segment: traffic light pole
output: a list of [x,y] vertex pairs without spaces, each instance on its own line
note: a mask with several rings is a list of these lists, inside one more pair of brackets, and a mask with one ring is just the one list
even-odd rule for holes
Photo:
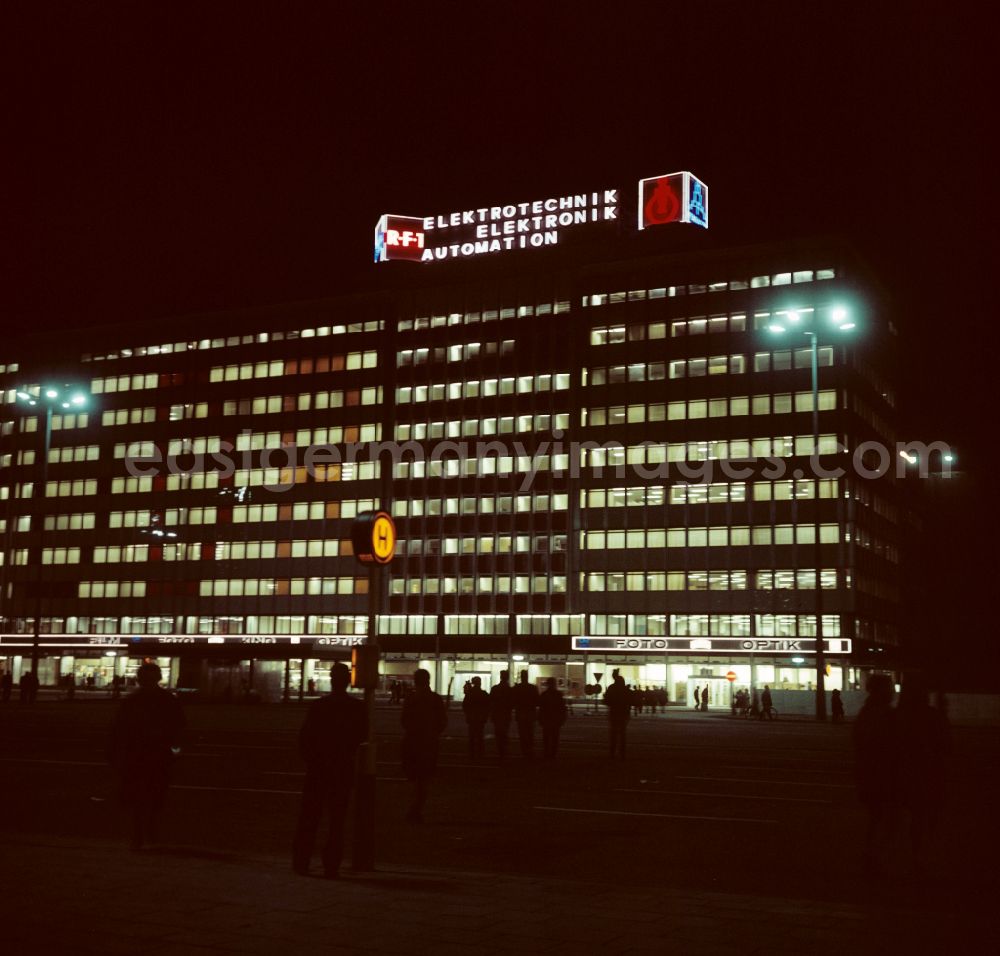
[[375,852],[376,747],[375,724],[375,692],[378,685],[378,618],[383,602],[381,565],[387,565],[392,559],[396,542],[396,529],[390,514],[385,511],[368,511],[358,516],[352,528],[351,537],[353,551],[359,562],[369,570],[367,640],[365,645],[356,647],[352,651],[352,685],[364,689],[368,726],[367,741],[359,748],[356,781],[355,824],[352,860],[353,868],[358,871],[374,870]]
[[[359,748],[356,781],[354,837],[352,859],[352,868],[356,871],[372,871],[375,867],[376,738],[375,731],[375,685],[368,681],[364,691],[368,733],[366,742]],[[376,655],[378,651],[377,621],[380,607],[381,569],[376,563],[369,567],[369,605],[367,635],[367,645]]]

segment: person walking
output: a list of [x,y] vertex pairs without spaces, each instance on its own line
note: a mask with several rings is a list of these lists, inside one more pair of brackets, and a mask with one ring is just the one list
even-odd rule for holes
[[831,708],[832,722],[839,723],[843,722],[845,713],[840,689],[833,689],[831,696]]
[[554,760],[558,749],[561,728],[567,717],[567,708],[564,696],[557,688],[557,683],[555,677],[549,677],[546,682],[546,688],[538,698],[538,721],[542,728],[543,758],[547,760]]
[[447,715],[442,697],[430,689],[430,674],[426,669],[420,668],[414,672],[413,691],[406,699],[403,705],[401,720],[403,728],[402,761],[404,772],[414,785],[412,800],[406,816],[407,821],[413,823],[423,823],[423,811],[427,794],[428,783],[436,767],[439,739],[447,724]]
[[517,724],[520,749],[522,757],[530,760],[533,756],[534,730],[539,698],[539,693],[537,687],[529,682],[528,670],[521,670],[519,676],[519,682],[513,689],[514,712]]
[[702,691],[701,710],[706,713],[708,709],[709,697],[709,686],[710,685],[706,684]]
[[463,710],[468,729],[469,755],[472,760],[485,755],[484,730],[490,711],[490,696],[482,689],[480,676],[474,676],[469,683],[463,701]]
[[612,759],[618,756],[624,760],[625,754],[626,732],[631,710],[631,696],[623,677],[616,672],[613,678],[613,682],[604,695],[604,702],[608,709],[610,753]]
[[170,768],[184,725],[184,717],[179,702],[170,692],[160,687],[162,672],[156,664],[144,663],[137,670],[138,689],[127,696],[119,706],[111,728],[109,747],[109,761],[118,775],[121,801],[131,812],[131,848],[137,850],[156,839],[158,819],[167,795]]
[[10,671],[5,671],[0,677],[0,699],[4,703],[8,703],[12,695],[13,685],[13,677]]
[[765,719],[772,720],[774,719],[772,703],[772,696],[768,685],[765,685],[761,697],[761,707],[759,717],[761,720]]
[[309,703],[299,735],[299,752],[307,768],[293,842],[292,861],[294,872],[304,875],[308,873],[320,823],[326,812],[328,829],[321,853],[325,878],[338,878],[344,847],[344,827],[355,777],[358,748],[368,737],[368,719],[365,703],[349,696],[350,670],[344,663],[332,664],[330,671],[331,692]]
[[513,707],[513,690],[509,683],[509,671],[501,670],[499,682],[490,689],[490,718],[493,724],[498,755],[501,761],[506,758],[508,746],[509,729]]
[[699,686],[696,686],[693,692],[694,708],[697,711],[701,709],[701,695]]

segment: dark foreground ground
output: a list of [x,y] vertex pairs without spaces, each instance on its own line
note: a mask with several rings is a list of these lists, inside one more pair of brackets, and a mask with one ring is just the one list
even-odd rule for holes
[[287,854],[301,777],[294,742],[303,711],[300,706],[189,706],[187,744],[178,760],[159,847],[130,854],[103,754],[112,701],[52,701],[0,707],[0,904],[6,952],[181,953],[207,951],[278,953],[307,948],[435,953],[532,951],[747,953],[950,953],[994,938],[997,734],[991,729],[956,728],[949,804],[924,877],[914,874],[903,838],[891,874],[877,881],[863,877],[859,851],[864,822],[853,791],[849,728],[788,721],[764,724],[688,712],[634,718],[626,761],[608,761],[603,718],[578,713],[566,724],[557,764],[521,760],[469,762],[460,714],[453,712],[423,826],[403,822],[408,786],[399,769],[398,710],[379,709],[378,871],[333,882],[292,875]]

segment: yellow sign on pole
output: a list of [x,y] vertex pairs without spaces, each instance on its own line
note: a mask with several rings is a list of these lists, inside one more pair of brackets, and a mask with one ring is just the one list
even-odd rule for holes
[[388,564],[393,558],[396,541],[396,529],[392,517],[384,511],[362,513],[356,520],[352,529],[352,543],[355,555],[362,564]]

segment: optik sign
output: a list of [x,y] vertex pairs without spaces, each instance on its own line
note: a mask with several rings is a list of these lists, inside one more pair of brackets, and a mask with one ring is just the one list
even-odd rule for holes
[[[382,215],[375,229],[375,262],[402,260],[425,262],[448,260],[558,244],[567,231],[584,229],[598,223],[618,222],[620,215],[619,189],[602,189],[597,191],[554,196],[532,201],[462,210],[444,215],[421,217]],[[638,230],[677,221],[707,227],[707,187],[687,171],[640,180],[639,187]]]

